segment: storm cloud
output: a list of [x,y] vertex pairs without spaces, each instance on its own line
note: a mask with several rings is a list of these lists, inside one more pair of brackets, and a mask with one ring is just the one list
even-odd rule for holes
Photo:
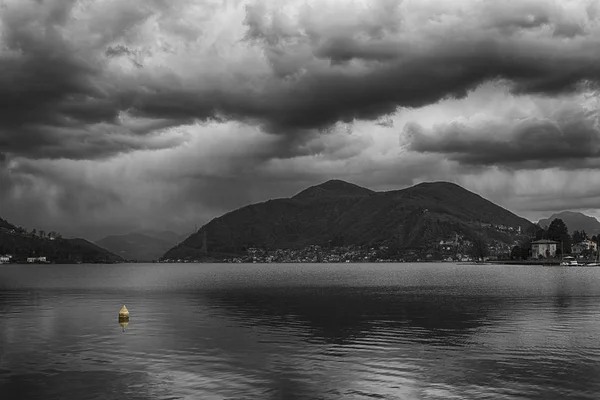
[[600,166],[600,110],[596,108],[568,107],[563,106],[546,117],[526,116],[516,115],[499,119],[495,118],[455,121],[426,129],[414,123],[406,124],[404,134],[408,137],[410,149],[416,151],[442,154],[461,163],[475,165],[497,165],[509,168],[526,169],[535,169],[559,166],[574,169]]
[[[95,0],[4,0],[0,13],[0,215],[24,225],[98,234],[145,225],[183,230],[250,202],[291,195],[307,186],[335,177],[380,190],[396,189],[426,180],[451,180],[529,216],[539,211],[529,180],[537,179],[553,189],[538,200],[549,208],[589,207],[596,197],[586,197],[586,183],[572,178],[582,171],[595,172],[600,164],[597,92],[600,79],[600,8],[597,1],[526,0],[517,2],[383,0],[347,2],[342,0],[236,1]],[[580,182],[579,200],[551,200],[563,190],[553,184],[559,170],[562,182]]]
[[[400,107],[420,107],[448,97],[461,97],[488,80],[504,80],[514,93],[553,94],[571,92],[596,85],[600,78],[600,39],[596,9],[592,5],[576,7],[548,1],[528,1],[498,5],[490,2],[460,2],[454,5],[425,2],[379,0],[368,6],[323,1],[304,4],[272,2],[242,3],[183,2],[176,7],[163,1],[6,1],[1,14],[2,48],[0,55],[0,86],[3,94],[0,106],[0,143],[5,151],[31,157],[91,158],[146,148],[166,148],[179,145],[181,141],[156,138],[161,126],[170,127],[210,120],[232,120],[259,125],[269,133],[301,135],[308,130],[325,128],[340,121],[373,120],[396,111]],[[141,118],[154,122],[135,130],[122,119]],[[219,26],[226,17],[228,26]]]

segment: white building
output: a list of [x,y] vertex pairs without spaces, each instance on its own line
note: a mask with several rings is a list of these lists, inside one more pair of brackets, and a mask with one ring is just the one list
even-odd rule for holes
[[545,258],[554,257],[556,256],[557,246],[560,243],[555,241],[543,239],[531,242],[531,257],[535,259],[539,258],[540,256]]
[[595,251],[597,248],[597,243],[594,242],[590,240],[587,239],[583,241],[582,240],[581,245],[586,249]]
[[596,251],[597,247],[596,243],[590,240],[585,240],[580,242],[573,245],[572,248],[573,253],[578,254],[580,254],[587,250]]
[[27,259],[27,263],[34,263],[39,262],[46,263],[47,261],[46,257],[44,256],[40,256],[42,257],[28,257]]

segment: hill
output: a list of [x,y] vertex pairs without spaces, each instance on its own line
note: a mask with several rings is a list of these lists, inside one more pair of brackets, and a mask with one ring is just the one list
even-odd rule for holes
[[540,219],[538,223],[541,227],[545,228],[556,218],[561,219],[567,226],[571,235],[575,230],[580,231],[585,230],[586,233],[591,236],[600,234],[600,222],[594,217],[589,216],[580,212],[565,211],[553,214],[548,218],[544,219]]
[[143,231],[148,233],[134,232],[121,235],[111,235],[97,241],[96,244],[128,260],[147,261],[152,261],[158,259],[168,250],[180,241],[184,239],[182,236],[170,231]]
[[277,199],[243,207],[214,219],[164,255],[163,259],[218,258],[226,255],[243,254],[248,248],[287,249],[301,249],[311,245],[331,247],[342,246],[384,246],[401,249],[422,249],[436,246],[442,240],[450,240],[460,236],[466,240],[481,237],[511,245],[519,228],[526,230],[534,229],[531,222],[453,183],[441,182],[423,183],[406,189],[384,192],[376,192],[342,181],[330,181],[311,187],[290,198]]
[[0,229],[11,230],[17,230],[18,228],[14,225],[10,223],[2,218],[0,218]]
[[310,187],[304,190],[292,197],[293,199],[306,200],[317,198],[349,196],[368,196],[377,192],[361,187],[357,185],[339,180],[330,180],[322,184]]
[[123,262],[122,258],[84,239],[79,238],[71,239],[65,239],[56,234],[46,235],[43,231],[37,232],[34,230],[28,233],[23,229],[15,226],[4,219],[0,218],[0,254],[11,254],[14,261],[21,262],[25,261],[29,257],[46,257],[47,262],[64,263],[72,263],[76,262],[91,263],[106,263]]
[[143,229],[142,229],[140,229],[131,233],[140,233],[147,236],[160,239],[165,241],[174,243],[175,244],[187,238],[191,234],[179,234],[175,232],[168,230]]

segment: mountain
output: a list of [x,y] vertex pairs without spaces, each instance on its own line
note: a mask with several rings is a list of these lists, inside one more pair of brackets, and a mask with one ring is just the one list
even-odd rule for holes
[[377,192],[361,187],[357,185],[339,180],[330,180],[320,185],[310,187],[302,191],[293,197],[295,199],[302,199],[307,200],[311,199],[328,197],[357,196],[368,196]]
[[0,218],[0,229],[13,230],[19,229],[16,226],[10,223],[2,218]]
[[74,262],[93,263],[107,263],[120,262],[124,261],[122,258],[84,239],[79,238],[71,239],[64,239],[57,235],[46,236],[44,232],[43,236],[34,231],[28,233],[23,229],[16,226],[1,218],[0,219],[0,254],[12,254],[15,261],[24,261],[29,257],[46,257],[47,261],[58,263],[70,263]]
[[600,222],[594,217],[588,216],[580,212],[564,211],[559,213],[553,214],[548,218],[544,219],[540,219],[538,223],[541,227],[545,228],[550,225],[551,221],[557,218],[562,220],[568,227],[570,233],[576,230],[580,231],[584,230],[590,236],[600,234]]
[[[246,206],[214,219],[184,241],[164,254],[163,259],[196,258],[218,258],[226,255],[243,254],[246,249],[254,247],[273,249],[300,249],[310,245],[331,246],[347,246],[382,245],[401,248],[421,248],[433,245],[444,239],[452,239],[458,235],[474,239],[482,230],[486,237],[511,245],[518,227],[528,230],[534,228],[531,222],[453,183],[442,182],[422,183],[406,189],[384,192],[377,192],[338,180],[333,180],[307,189],[290,198],[277,199]],[[503,225],[503,231],[496,228]]]
[[147,261],[152,261],[158,259],[169,249],[186,238],[183,236],[171,231],[142,230],[121,235],[111,235],[96,241],[96,244],[128,260]]
[[175,232],[168,230],[163,230],[163,231],[151,229],[141,229],[134,232],[135,233],[140,233],[153,238],[157,238],[162,240],[168,242],[175,244],[186,239],[190,234],[179,234]]

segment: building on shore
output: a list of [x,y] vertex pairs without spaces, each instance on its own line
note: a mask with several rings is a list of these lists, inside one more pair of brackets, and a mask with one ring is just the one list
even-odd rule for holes
[[545,239],[541,239],[543,240],[539,240],[531,242],[531,258],[537,259],[541,257],[546,258],[556,257],[557,246],[560,244],[559,242]]
[[578,255],[586,251],[591,251],[595,252],[597,249],[597,244],[594,242],[590,240],[584,240],[580,242],[573,245],[572,248],[573,253]]
[[40,256],[42,257],[28,257],[27,259],[27,263],[46,263],[47,261],[46,257],[44,256]]

